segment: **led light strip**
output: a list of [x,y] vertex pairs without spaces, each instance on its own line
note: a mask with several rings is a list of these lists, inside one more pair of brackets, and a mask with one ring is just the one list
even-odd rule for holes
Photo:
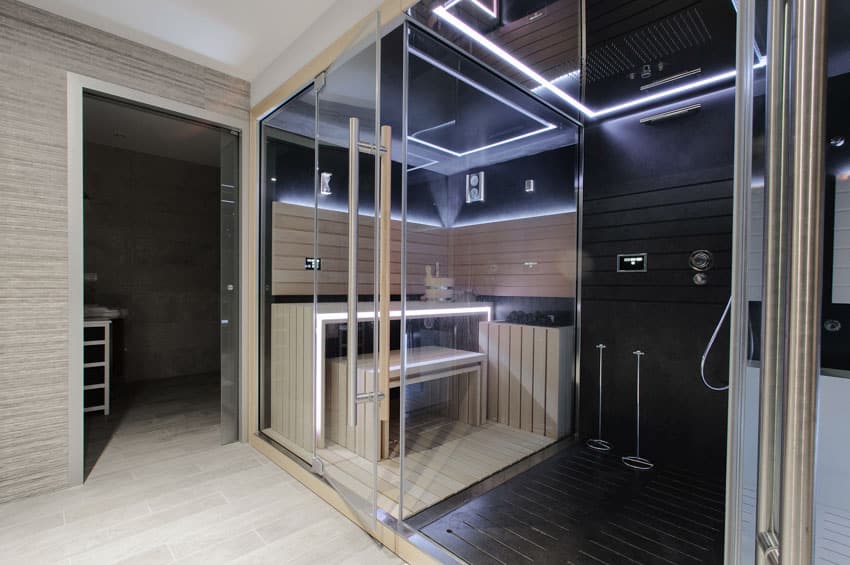
[[[497,9],[497,0],[492,0],[494,6],[490,7],[483,5],[480,0],[470,0],[470,2],[490,17],[494,18],[498,18]],[[444,6],[447,9],[449,9],[460,3],[463,0],[452,0]]]
[[557,127],[551,124],[540,129],[529,132],[497,142],[476,148],[465,152],[459,153],[443,147],[439,145],[409,136],[409,140],[430,148],[449,154],[457,158],[465,157],[471,154],[486,150],[533,136],[553,130]]
[[[548,90],[585,115],[590,118],[600,117],[686,92],[703,88],[710,85],[728,80],[735,77],[735,70],[725,72],[683,85],[675,87],[637,98],[596,111],[586,106],[544,78],[535,71],[511,55],[455,16],[448,12],[448,8],[454,6],[460,0],[454,0],[448,4],[434,8],[433,13],[438,17],[540,85],[532,90],[544,89]],[[753,69],[764,68],[767,63],[767,57],[760,57],[758,62],[754,65]]]
[[413,55],[455,78],[465,83],[479,91],[542,125],[542,128],[490,144],[461,152],[457,152],[442,146],[417,138],[416,135],[452,124],[448,122],[431,127],[408,136],[409,140],[419,144],[453,156],[457,158],[461,158],[472,154],[550,131],[557,127],[480,84],[474,81],[455,70],[434,59],[428,55],[410,46],[408,52]]
[[412,151],[408,150],[408,157],[415,157],[421,159],[425,161],[425,163],[420,165],[408,168],[408,173],[433,165],[438,163],[439,161],[417,154]]
[[[644,96],[597,111],[593,117],[598,117],[607,115],[648,103],[657,100],[671,97],[686,92],[703,88],[713,84],[726,81],[735,77],[736,71],[732,70],[699,80]],[[764,58],[754,65],[754,69],[762,68],[766,66],[767,62],[766,58]]]
[[576,99],[561,90],[536,72],[492,42],[458,18],[453,15],[442,5],[434,9],[433,13],[480,45],[547,89],[575,108],[592,117],[596,114]]

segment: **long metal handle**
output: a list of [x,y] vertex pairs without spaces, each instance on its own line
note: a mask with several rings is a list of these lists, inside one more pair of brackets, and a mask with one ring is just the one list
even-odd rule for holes
[[787,102],[789,30],[788,5],[784,0],[772,0],[769,7],[768,54],[766,98],[767,102],[764,205],[764,258],[761,360],[756,530],[758,534],[757,565],[779,564],[778,544],[780,464],[779,451],[781,436],[783,385],[785,377],[785,340],[788,302],[786,281],[788,272],[789,239],[788,234],[788,212],[789,194],[787,178]]
[[787,360],[787,383],[785,393],[785,416],[783,434],[780,535],[780,553],[783,564],[811,563],[813,547],[813,516],[817,402],[819,366],[821,299],[825,177],[824,154],[825,127],[827,0],[797,0],[795,7],[795,32],[792,109],[794,138],[790,235],[790,261]]
[[603,350],[607,347],[601,343],[596,346],[599,351],[599,364],[598,387],[598,426],[597,437],[601,439],[602,437],[602,425],[603,391],[602,392],[603,383],[602,379],[603,373]]
[[348,408],[348,425],[353,428],[357,423],[357,368],[358,346],[358,326],[357,313],[358,309],[357,274],[358,246],[359,173],[359,119],[352,116],[349,120],[349,166],[348,170],[349,184],[348,209],[349,213],[348,224],[348,289],[347,330]]
[[[378,316],[379,337],[378,341],[379,369],[376,382],[371,385],[380,395],[389,394],[390,352],[391,333],[390,328],[390,306],[391,290],[390,286],[391,244],[391,199],[392,157],[391,153],[392,137],[392,127],[384,125],[380,130],[380,157],[376,156],[379,161],[380,182],[379,190],[380,217],[378,238],[379,244],[379,266],[377,270],[380,276],[379,285],[379,312]],[[390,417],[389,402],[383,402],[380,407],[380,415],[381,427],[388,426]],[[388,442],[382,441],[380,458],[389,457]]]
[[637,458],[640,458],[640,359],[645,353],[639,350],[637,350],[632,353],[636,356],[636,453]]

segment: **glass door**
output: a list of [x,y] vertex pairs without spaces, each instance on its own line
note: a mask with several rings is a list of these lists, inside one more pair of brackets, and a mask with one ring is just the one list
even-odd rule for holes
[[261,233],[260,378],[258,395],[259,433],[268,441],[310,466],[315,473],[323,476],[344,499],[366,529],[374,530],[377,510],[377,461],[382,429],[377,423],[382,405],[378,386],[379,318],[388,316],[388,296],[379,297],[380,234],[375,211],[380,209],[378,184],[381,153],[379,139],[379,24],[377,14],[355,31],[349,49],[309,84],[261,121],[262,167]]
[[221,368],[221,437],[222,445],[239,440],[239,334],[239,252],[239,134],[226,130],[220,130],[221,167],[220,172],[220,296],[221,321],[220,342]]
[[362,27],[348,51],[317,79],[316,158],[314,201],[314,253],[307,266],[313,273],[314,288],[315,418],[317,468],[346,500],[367,528],[374,531],[377,508],[377,470],[381,433],[379,422],[381,399],[379,392],[379,314],[388,314],[387,301],[379,301],[381,270],[379,209],[380,122],[379,91],[380,53],[378,15]]

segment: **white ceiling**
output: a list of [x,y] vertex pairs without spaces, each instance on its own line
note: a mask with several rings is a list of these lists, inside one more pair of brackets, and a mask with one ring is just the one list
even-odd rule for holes
[[333,4],[335,0],[143,0],[22,0],[31,5],[249,81],[253,80]]

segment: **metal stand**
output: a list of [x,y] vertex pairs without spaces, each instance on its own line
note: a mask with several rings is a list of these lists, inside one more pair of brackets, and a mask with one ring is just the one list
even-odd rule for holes
[[586,441],[586,444],[589,448],[600,451],[611,451],[611,445],[606,441],[602,439],[602,376],[603,350],[607,347],[601,343],[595,346],[599,351],[599,374],[598,397],[598,424],[597,437]]
[[636,391],[636,454],[622,457],[622,462],[627,466],[637,470],[649,470],[655,466],[647,459],[640,457],[640,359],[645,353],[639,350],[632,352],[636,357],[636,370],[637,374]]

